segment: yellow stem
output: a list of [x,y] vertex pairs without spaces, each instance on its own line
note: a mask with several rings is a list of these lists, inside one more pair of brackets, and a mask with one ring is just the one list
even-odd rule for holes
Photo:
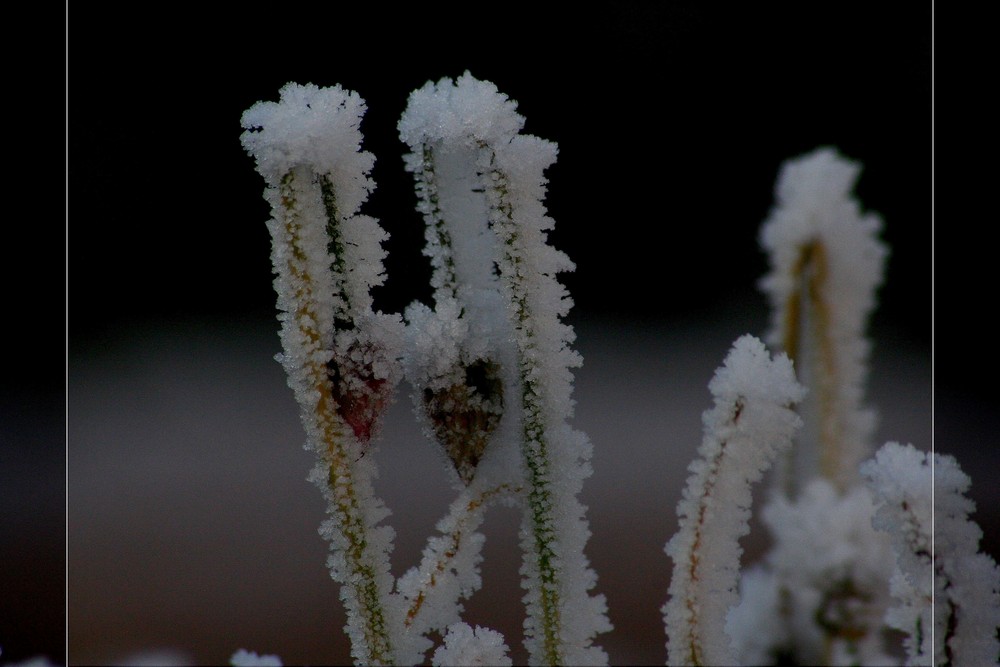
[[[353,481],[352,459],[344,448],[344,427],[338,413],[326,365],[307,355],[304,372],[319,395],[313,415],[322,435],[324,457],[329,467],[328,484],[333,497],[333,513],[348,544],[344,554],[349,568],[357,577],[341,583],[354,587],[364,623],[364,633],[368,650],[368,662],[382,664],[390,663],[392,655],[385,616],[374,569],[364,557],[368,541],[362,512]],[[287,268],[298,286],[295,295],[295,318],[300,333],[312,346],[321,348],[327,345],[316,326],[317,318],[314,279],[302,268],[307,260],[301,242],[293,187],[294,175],[290,172],[282,180],[281,203],[287,213],[285,226],[292,252]]]
[[818,458],[819,474],[843,492],[846,481],[842,469],[842,425],[838,418],[836,387],[838,387],[837,370],[831,326],[832,317],[825,293],[828,279],[828,264],[825,249],[820,241],[815,240],[803,246],[792,272],[797,288],[790,294],[786,303],[783,331],[783,347],[798,369],[799,377],[803,377],[802,365],[812,360],[803,358],[802,341],[807,335],[815,354],[815,366],[809,369],[810,389],[814,393],[818,416]]

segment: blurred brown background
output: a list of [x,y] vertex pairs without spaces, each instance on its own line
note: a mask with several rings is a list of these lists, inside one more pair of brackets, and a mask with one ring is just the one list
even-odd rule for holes
[[[316,532],[324,510],[317,490],[304,480],[314,455],[303,450],[296,407],[273,355],[278,349],[275,322],[246,322],[227,326],[142,331],[116,349],[95,351],[75,366],[71,425],[70,582],[70,647],[73,661],[83,664],[117,661],[142,650],[170,648],[198,664],[221,664],[239,647],[280,655],[286,664],[342,664],[350,661],[337,587],[324,568],[326,546]],[[662,547],[676,529],[675,506],[701,434],[700,413],[712,404],[706,384],[736,337],[762,323],[723,318],[716,326],[645,327],[613,321],[583,321],[577,327],[585,365],[576,375],[577,426],[595,443],[594,472],[584,492],[593,534],[587,550],[609,604],[615,631],[598,639],[616,664],[663,664],[665,653],[660,606],[665,602],[671,564]],[[399,533],[393,561],[396,575],[418,562],[424,542],[454,496],[442,458],[416,427],[406,394],[393,406],[378,459],[381,475],[377,488],[395,514],[388,521]],[[516,511],[498,506],[487,514],[483,588],[467,604],[466,620],[503,631],[517,663],[527,659],[520,644],[522,618]],[[871,391],[883,417],[878,440],[894,439],[929,447],[930,376],[925,357],[899,344],[893,349],[878,348]],[[751,561],[767,542],[760,528],[745,543]],[[977,493],[989,499],[991,485],[979,483]]]

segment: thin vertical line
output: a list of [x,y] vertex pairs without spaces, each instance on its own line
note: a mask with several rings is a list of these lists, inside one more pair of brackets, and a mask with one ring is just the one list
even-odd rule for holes
[[[930,45],[931,113],[930,141],[931,159],[930,171],[931,183],[930,195],[931,199],[931,345],[931,405],[930,409],[931,419],[931,487],[930,491],[931,503],[931,532],[930,539],[932,568],[930,585],[931,593],[931,619],[935,619],[935,593],[933,564],[935,559],[935,491],[934,487],[935,471],[935,391],[935,333],[936,328],[935,305],[935,215],[936,208],[935,201],[935,134],[934,130],[935,110],[934,98],[935,92],[935,55],[934,4],[932,0],[930,21],[931,41]],[[932,661],[936,644],[936,623],[932,622],[930,626],[931,642],[930,642]]]
[[64,441],[65,446],[64,471],[64,656],[65,665],[70,663],[69,648],[69,457],[68,453],[69,427],[69,300],[68,292],[69,286],[69,231],[69,136],[69,59],[68,55],[69,45],[69,13],[67,0],[64,5],[64,155],[65,162],[64,187],[64,360]]

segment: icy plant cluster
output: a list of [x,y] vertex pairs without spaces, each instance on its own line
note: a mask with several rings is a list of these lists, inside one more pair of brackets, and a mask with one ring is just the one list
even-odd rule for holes
[[[370,289],[383,283],[384,230],[360,210],[374,186],[369,176],[374,158],[361,147],[364,100],[341,87],[286,84],[278,102],[259,102],[244,113],[242,141],[265,181],[285,370],[317,465],[309,475],[329,504],[321,532],[330,543],[328,567],[341,588],[354,659],[360,664],[510,665],[506,639],[494,630],[466,624],[461,601],[480,588],[481,527],[487,507],[500,501],[520,507],[525,646],[532,664],[607,664],[608,656],[594,640],[612,627],[584,548],[590,533],[579,493],[590,472],[591,443],[571,426],[575,334],[562,320],[572,303],[556,275],[574,269],[571,260],[548,244],[544,170],[556,160],[556,145],[525,133],[514,101],[468,73],[414,90],[398,126],[426,228],[424,253],[432,264],[433,304],[413,303],[402,315],[374,312]],[[978,550],[979,528],[968,520],[967,479],[952,460],[893,443],[873,452],[874,411],[863,405],[868,349],[864,333],[887,250],[876,238],[882,222],[850,196],[859,168],[827,148],[785,164],[777,186],[777,203],[760,236],[773,267],[762,283],[774,310],[766,345],[750,334],[738,339],[709,385],[716,404],[704,414],[704,438],[679,505],[680,529],[665,547],[675,567],[663,611],[669,664],[893,664],[992,664],[998,657],[996,631],[1000,618],[1000,569]],[[394,534],[374,487],[380,420],[405,378],[418,419],[453,477],[456,496],[414,568],[395,578],[388,565]],[[764,563],[741,574],[739,538],[749,531],[753,487],[774,467],[761,516],[774,539]],[[277,658],[240,650],[232,664],[281,664]],[[906,634],[901,648],[887,641],[886,628]]]
[[[483,513],[491,502],[515,503],[523,508],[522,538],[526,644],[533,663],[606,663],[606,653],[591,642],[596,634],[610,629],[603,596],[590,594],[597,580],[582,551],[590,533],[578,495],[589,469],[590,442],[567,424],[572,412],[571,370],[581,359],[570,347],[574,332],[560,320],[572,303],[554,275],[574,265],[545,242],[552,222],[544,210],[545,170],[557,157],[554,143],[520,133],[524,123],[514,104],[491,85],[468,76],[429,84],[413,93],[399,126],[427,227],[425,251],[433,267],[434,306],[413,304],[402,317],[373,312],[369,289],[383,281],[381,241],[386,237],[375,221],[357,212],[370,190],[372,157],[361,150],[359,126],[365,106],[356,94],[341,89],[289,84],[282,89],[279,103],[260,102],[245,113],[243,141],[268,185],[265,196],[272,205],[271,233],[285,367],[299,403],[308,442],[319,458],[311,477],[328,499],[330,516],[322,530],[331,544],[330,569],[342,586],[354,658],[360,663],[421,663],[431,646],[430,632],[445,635],[434,659],[457,664],[471,657],[495,663],[507,650],[495,632],[462,625],[460,600],[478,589]],[[426,546],[421,563],[397,579],[388,570],[393,531],[381,522],[388,513],[374,493],[376,435],[387,401],[405,375],[419,418],[454,471],[458,495]]]

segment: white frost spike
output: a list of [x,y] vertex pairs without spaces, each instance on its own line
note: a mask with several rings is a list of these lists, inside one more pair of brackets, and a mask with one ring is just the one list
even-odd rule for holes
[[797,439],[790,470],[783,470],[786,490],[796,494],[795,482],[823,475],[843,491],[857,481],[857,466],[870,455],[876,413],[862,406],[870,344],[864,336],[867,320],[875,304],[875,291],[882,280],[887,247],[876,238],[883,225],[876,213],[861,214],[859,201],[850,194],[861,167],[841,157],[833,149],[825,148],[783,164],[776,188],[776,204],[761,230],[760,243],[769,254],[771,270],[759,283],[771,302],[772,322],[767,342],[786,352],[795,362],[798,379],[811,390],[800,408],[805,424]]
[[[375,186],[368,175],[374,164],[374,155],[361,150],[360,124],[366,105],[357,93],[337,87],[327,88],[289,83],[280,90],[280,102],[258,102],[243,114],[242,123],[246,131],[240,136],[245,149],[256,158],[257,168],[269,186],[265,196],[274,207],[282,207],[283,201],[293,204],[306,226],[301,251],[308,254],[307,262],[319,265],[310,274],[318,277],[329,272],[331,283],[325,284],[325,303],[337,317],[352,320],[371,311],[370,289],[384,282],[382,242],[388,237],[375,220],[357,212]],[[296,259],[282,255],[281,261]]]
[[663,608],[667,635],[668,663],[680,665],[729,665],[738,664],[725,629],[726,614],[738,601],[739,560],[742,550],[737,540],[749,531],[752,483],[757,482],[779,453],[789,449],[794,431],[802,422],[790,407],[801,399],[806,391],[796,382],[791,362],[781,353],[772,360],[762,342],[750,335],[739,338],[709,384],[716,405],[703,414],[704,438],[699,450],[700,458],[692,462],[686,488],[678,506],[679,528],[665,549],[675,563],[667,602]]
[[244,113],[242,141],[268,186],[263,195],[271,205],[272,258],[281,324],[282,362],[299,406],[309,448],[315,451],[319,460],[310,475],[325,497],[331,517],[320,532],[332,543],[329,564],[333,578],[341,583],[354,659],[363,664],[386,663],[395,659],[387,606],[393,583],[388,564],[393,530],[378,525],[388,514],[371,483],[377,473],[372,456],[363,456],[380,414],[401,374],[395,359],[402,340],[402,325],[398,317],[372,313],[370,289],[384,280],[382,242],[386,236],[374,219],[357,213],[374,185],[368,177],[374,157],[360,150],[360,121],[366,105],[355,92],[290,83],[282,88],[279,102],[259,102]]
[[498,290],[494,261],[495,236],[488,226],[487,198],[476,174],[483,169],[476,166],[485,148],[507,142],[522,129],[524,118],[515,112],[516,104],[500,93],[492,83],[477,80],[467,72],[456,81],[444,79],[436,83],[430,82],[410,95],[407,107],[398,124],[401,138],[413,151],[404,158],[406,168],[414,174],[419,201],[418,209],[424,216],[426,224],[426,245],[423,252],[431,258],[433,269],[432,283],[437,303],[448,298],[458,298],[465,310],[469,308],[470,292]]
[[464,623],[456,623],[449,627],[444,637],[444,643],[436,649],[432,661],[435,666],[446,667],[493,666],[508,667],[513,664],[508,655],[508,648],[502,635],[495,631],[477,626],[475,629]]
[[240,137],[245,149],[257,159],[258,169],[269,183],[277,183],[289,170],[306,164],[319,173],[341,173],[348,178],[359,178],[357,185],[362,189],[355,194],[355,209],[365,198],[373,186],[366,176],[375,162],[371,153],[360,152],[362,136],[359,128],[365,109],[365,101],[356,93],[339,87],[320,88],[312,84],[288,83],[279,90],[280,102],[257,102],[243,114],[242,125],[247,131]]
[[468,71],[455,80],[444,78],[437,82],[428,82],[410,95],[408,106],[398,125],[401,138],[415,150],[419,146],[441,140],[473,147],[477,144],[499,145],[508,141],[523,128],[524,117],[516,112],[517,103],[498,91],[494,83],[476,79]]
[[877,528],[889,532],[897,555],[898,572],[893,582],[893,594],[899,604],[890,610],[886,620],[888,624],[909,634],[906,644],[909,665],[950,664],[954,666],[995,664],[1000,653],[997,631],[1000,626],[1000,568],[987,554],[978,552],[982,531],[967,515],[974,510],[974,503],[964,495],[970,485],[970,478],[963,473],[953,457],[921,452],[909,445],[890,442],[880,449],[873,460],[863,464],[862,472],[880,503],[874,522]]

